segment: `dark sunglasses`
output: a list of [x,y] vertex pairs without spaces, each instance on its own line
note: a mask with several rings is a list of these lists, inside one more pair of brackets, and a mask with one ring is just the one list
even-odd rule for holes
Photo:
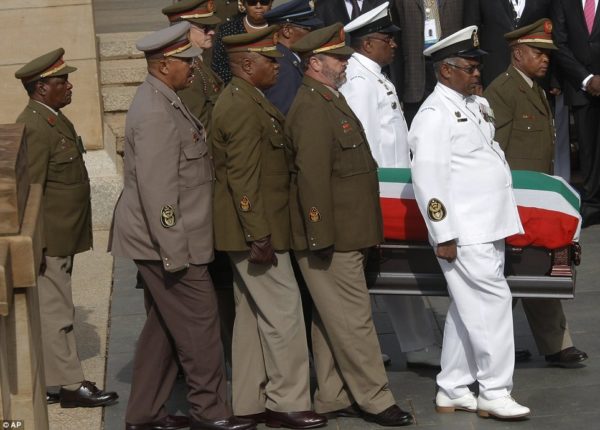
[[255,6],[259,3],[264,6],[268,6],[271,2],[273,0],[245,0],[245,3],[249,6]]
[[450,63],[443,63],[445,64],[452,67],[460,70],[469,75],[472,75],[477,71],[481,72],[483,68],[483,64],[480,64],[467,67],[463,67]]

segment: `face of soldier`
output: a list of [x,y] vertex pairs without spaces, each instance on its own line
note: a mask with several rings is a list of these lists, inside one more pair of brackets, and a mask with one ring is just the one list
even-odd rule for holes
[[166,62],[167,72],[166,76],[169,86],[175,91],[181,90],[189,86],[193,80],[194,64],[194,58],[189,58],[167,57]]
[[522,44],[516,48],[514,53],[515,65],[527,76],[531,78],[541,78],[545,76],[548,70],[549,62],[549,51]]
[[454,58],[443,63],[442,75],[445,79],[448,86],[461,94],[465,97],[476,93],[481,84],[481,72],[480,74],[481,65],[479,59],[463,58]]
[[200,48],[204,50],[210,49],[213,45],[213,41],[215,32],[214,28],[207,26],[200,26],[193,23],[190,28],[189,38],[193,46]]
[[265,90],[273,86],[277,81],[279,70],[279,65],[275,59],[275,58],[268,57],[255,53],[253,54],[251,59],[252,63],[252,82],[259,90]]
[[369,45],[366,47],[368,50],[368,57],[381,66],[389,65],[393,61],[397,44],[396,44],[392,34],[374,33],[367,36],[366,41]]
[[346,75],[345,71],[348,63],[348,57],[344,56],[323,54],[319,59],[321,62],[321,75],[328,81],[324,83],[336,89],[342,86],[346,81]]
[[43,103],[52,108],[58,110],[66,106],[71,103],[73,85],[68,81],[68,75],[64,75],[62,76],[52,77],[40,82],[38,92],[40,95]]

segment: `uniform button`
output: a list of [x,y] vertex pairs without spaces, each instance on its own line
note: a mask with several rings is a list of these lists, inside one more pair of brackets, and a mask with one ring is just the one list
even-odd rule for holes
[[165,266],[168,267],[171,265],[168,263],[166,263]]
[[357,145],[353,145],[353,148],[357,147],[355,146]]
[[271,121],[273,122],[276,120],[272,117],[271,116]]
[[316,246],[316,243],[312,243],[312,246]]
[[166,261],[168,261],[168,258],[166,257],[163,259]]

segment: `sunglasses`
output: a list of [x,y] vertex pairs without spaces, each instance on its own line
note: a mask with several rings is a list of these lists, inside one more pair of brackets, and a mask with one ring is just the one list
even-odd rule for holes
[[260,3],[260,4],[264,6],[268,6],[272,1],[273,0],[245,0],[245,3],[249,6],[255,6]]
[[443,63],[445,64],[452,67],[460,70],[469,75],[473,75],[476,71],[482,72],[481,71],[483,68],[483,64],[480,64],[467,67],[463,67],[450,63]]

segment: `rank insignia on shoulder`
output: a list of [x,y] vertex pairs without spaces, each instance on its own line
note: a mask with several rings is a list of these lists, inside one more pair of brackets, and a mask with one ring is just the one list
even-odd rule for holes
[[316,223],[321,221],[321,215],[319,211],[316,207],[311,207],[309,213],[309,218],[310,222]]
[[348,121],[344,119],[345,120],[341,120],[341,125],[344,133],[348,133],[352,131],[352,127],[350,123]]
[[443,220],[446,216],[446,209],[442,202],[436,198],[432,198],[428,203],[427,207],[427,211],[428,217],[431,221],[437,222]]
[[176,222],[175,210],[174,209],[172,205],[164,205],[161,210],[161,225],[165,228],[169,228],[175,226]]
[[251,204],[249,199],[247,195],[243,195],[240,201],[240,210],[243,212],[249,212],[251,209]]

